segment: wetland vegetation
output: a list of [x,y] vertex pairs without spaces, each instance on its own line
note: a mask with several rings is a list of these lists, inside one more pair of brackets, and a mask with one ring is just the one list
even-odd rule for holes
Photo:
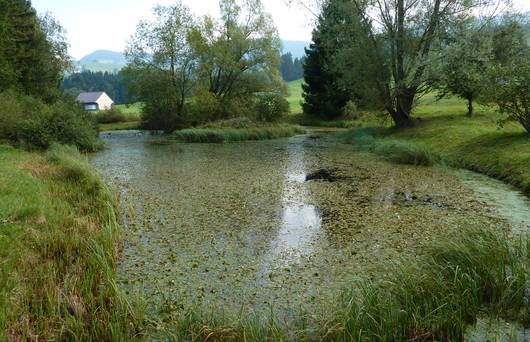
[[508,184],[457,167],[478,171],[510,183],[528,194],[530,188],[529,75],[525,17],[514,13],[476,17],[477,10],[496,8],[494,1],[428,0],[424,2],[339,0],[318,2],[316,26],[306,58],[295,60],[289,78],[304,72],[304,79],[285,84],[280,76],[281,51],[277,29],[260,0],[220,0],[220,17],[197,17],[181,2],[153,8],[153,19],[141,21],[127,45],[128,66],[118,75],[84,75],[112,79],[139,102],[92,115],[58,87],[70,64],[63,30],[51,16],[38,16],[28,0],[0,0],[0,27],[10,33],[0,39],[0,340],[13,341],[308,341],[494,341],[527,342],[529,334],[530,199]]

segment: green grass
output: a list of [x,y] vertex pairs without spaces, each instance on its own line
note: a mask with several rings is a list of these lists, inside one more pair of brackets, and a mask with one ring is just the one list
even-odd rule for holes
[[302,113],[302,108],[301,103],[303,100],[302,93],[302,89],[303,79],[292,81],[287,83],[289,95],[287,99],[290,105],[291,114],[298,114]]
[[[452,166],[465,168],[489,175],[518,187],[527,193],[530,193],[530,136],[519,124],[512,122],[501,128],[497,124],[500,118],[499,114],[487,107],[476,106],[476,112],[473,118],[464,117],[467,110],[465,102],[457,98],[452,98],[435,101],[434,93],[422,98],[413,115],[419,120],[415,127],[398,129],[385,125],[379,126],[378,134],[385,139],[391,139],[405,142],[419,147],[439,159]],[[372,125],[378,124],[374,121]]]
[[0,340],[16,341],[31,340],[65,340],[72,341],[133,340],[138,322],[132,309],[118,291],[114,282],[115,263],[119,233],[114,207],[114,196],[75,148],[53,145],[46,154],[25,152],[0,144]]
[[302,127],[294,125],[282,124],[278,124],[276,125],[260,126],[256,127],[240,128],[193,128],[176,131],[169,136],[169,139],[174,140],[191,143],[217,143],[243,141],[254,140],[266,140],[293,136],[299,134],[305,134],[306,132]]

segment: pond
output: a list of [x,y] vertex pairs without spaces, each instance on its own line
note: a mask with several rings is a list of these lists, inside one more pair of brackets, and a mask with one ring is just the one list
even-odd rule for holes
[[[381,276],[400,256],[420,254],[425,244],[452,229],[485,224],[495,229],[508,231],[513,225],[528,230],[528,198],[515,195],[517,191],[489,179],[455,172],[449,169],[420,167],[391,164],[352,150],[351,146],[339,143],[332,133],[317,130],[308,135],[276,140],[225,144],[160,144],[157,138],[139,131],[126,131],[102,134],[109,148],[91,157],[91,162],[120,194],[121,217],[125,231],[125,243],[119,267],[119,282],[132,297],[141,296],[149,319],[161,325],[175,312],[203,308],[209,312],[267,315],[272,312],[288,322],[305,311],[316,317],[332,310],[337,295],[357,279]],[[509,198],[504,206],[498,208],[499,192]],[[517,212],[516,224],[506,220]]]

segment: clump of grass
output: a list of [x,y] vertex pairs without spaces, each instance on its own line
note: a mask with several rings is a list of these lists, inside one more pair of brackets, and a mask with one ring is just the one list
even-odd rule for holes
[[305,134],[306,132],[302,127],[294,125],[281,124],[279,125],[271,125],[259,127],[241,128],[194,128],[177,131],[171,134],[169,138],[180,141],[191,143],[217,143],[241,141],[256,140],[266,140],[293,136],[299,134]]
[[114,196],[75,148],[53,144],[46,155],[11,149],[0,149],[0,173],[4,177],[0,194],[0,223],[2,227],[0,246],[0,340],[17,341],[38,339],[47,340],[107,341],[135,339],[139,323],[137,311],[133,310],[118,290],[114,281],[116,252],[119,231],[114,208]]
[[371,152],[382,157],[387,160],[397,163],[415,165],[431,166],[442,161],[441,157],[433,152],[427,147],[421,144],[402,140],[383,138],[381,129],[376,127],[362,127],[364,128],[353,129],[341,134],[342,140],[348,143],[353,144],[360,150]]
[[514,248],[509,243],[506,236],[500,235],[484,228],[473,228],[454,233],[431,246],[427,258],[417,261],[408,261],[396,267],[391,275],[386,279],[361,283],[358,288],[345,297],[346,307],[331,324],[332,328],[325,333],[327,341],[451,341],[462,340],[467,327],[475,322],[478,312],[483,311],[509,318],[524,318],[528,302],[525,293],[528,271],[525,261],[528,254],[528,244],[521,244]]
[[433,153],[430,149],[423,145],[406,141],[391,139],[384,139],[380,140],[374,140],[374,145],[371,147],[373,152],[387,160],[397,163],[415,165],[431,166],[440,161],[440,157]]

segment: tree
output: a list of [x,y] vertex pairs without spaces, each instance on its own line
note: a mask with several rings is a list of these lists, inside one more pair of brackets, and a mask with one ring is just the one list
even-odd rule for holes
[[50,102],[58,98],[59,94],[58,90],[63,74],[71,65],[71,60],[67,52],[68,46],[64,37],[64,32],[62,28],[49,14],[39,18],[28,0],[0,0],[0,33],[3,37],[0,41],[0,91],[11,88],[16,89],[30,95],[38,97]]
[[493,67],[489,72],[489,79],[490,83],[488,99],[490,103],[497,105],[501,113],[506,115],[505,119],[501,121],[501,124],[506,121],[518,121],[530,135],[530,56],[516,58],[506,65],[499,64]]
[[341,48],[336,39],[330,38],[329,31],[336,27],[342,20],[340,3],[345,1],[343,0],[329,1],[323,9],[318,21],[316,29],[313,32],[313,42],[306,51],[307,56],[304,67],[304,77],[303,92],[304,102],[302,106],[305,113],[312,116],[327,120],[335,118],[342,114],[342,109],[351,98],[350,92],[340,86],[339,79],[340,75],[335,68],[332,62],[332,53]]
[[473,112],[473,103],[480,94],[486,82],[485,75],[487,69],[493,61],[493,51],[492,38],[483,25],[475,20],[473,20],[459,28],[451,37],[451,42],[446,46],[435,56],[431,73],[433,76],[431,81],[434,88],[440,91],[439,98],[452,94],[467,100],[468,108],[467,116],[472,118]]
[[286,53],[281,56],[282,60],[280,70],[283,80],[287,82],[297,80],[303,77],[303,59],[297,58],[293,60],[292,53]]
[[[430,63],[437,42],[448,26],[470,17],[475,9],[480,7],[486,9],[492,0],[382,0],[373,2],[361,0],[350,0],[343,10],[353,17],[359,17],[362,24],[356,26],[355,44],[346,48],[351,52],[348,61],[340,64],[352,63],[351,59],[356,58],[363,63],[363,67],[370,70],[369,76],[377,92],[380,103],[393,120],[396,126],[408,126],[413,124],[411,112],[417,98],[431,90],[426,78],[426,71]],[[341,54],[346,58],[347,54]]]
[[142,21],[138,24],[136,32],[128,43],[126,55],[130,62],[123,72],[131,93],[144,103],[144,119],[148,124],[150,128],[163,129],[170,131],[182,126],[184,121],[184,107],[187,99],[191,94],[192,83],[197,65],[194,53],[190,46],[190,34],[195,24],[188,8],[180,3],[172,6],[156,6],[153,10],[155,19],[151,21]]
[[[277,91],[281,82],[279,73],[280,59],[280,41],[276,29],[270,16],[264,12],[261,0],[245,0],[242,6],[238,5],[235,0],[220,0],[221,19],[217,20],[209,17],[204,18],[201,25],[195,29],[191,43],[198,59],[201,86],[216,97],[221,105],[227,105],[236,101],[244,101],[259,92],[272,90]],[[219,115],[223,117],[231,115],[229,111],[224,110]]]

